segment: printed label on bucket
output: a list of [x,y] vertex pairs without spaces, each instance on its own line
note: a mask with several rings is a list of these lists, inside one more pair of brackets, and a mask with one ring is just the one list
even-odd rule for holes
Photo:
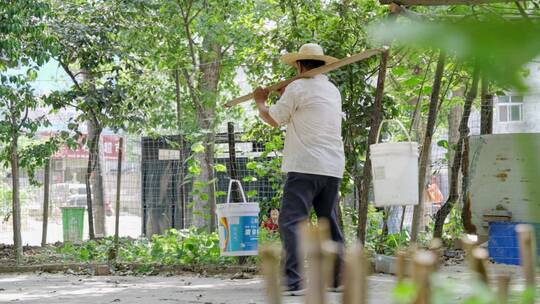
[[245,251],[256,251],[258,242],[258,216],[230,216],[228,217],[223,217],[219,218],[219,230],[220,248],[222,252]]

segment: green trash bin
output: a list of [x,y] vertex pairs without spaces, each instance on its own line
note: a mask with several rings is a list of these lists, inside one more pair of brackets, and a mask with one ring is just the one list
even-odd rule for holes
[[82,242],[83,236],[84,219],[85,207],[61,207],[62,212],[63,232],[63,238],[64,242],[78,243]]

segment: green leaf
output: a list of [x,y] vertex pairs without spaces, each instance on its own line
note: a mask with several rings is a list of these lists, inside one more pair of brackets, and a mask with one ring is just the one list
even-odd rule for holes
[[371,36],[375,38],[376,43],[400,43],[409,45],[417,48],[422,47],[441,49],[463,61],[476,62],[479,66],[483,74],[502,86],[510,86],[521,91],[527,90],[520,73],[522,68],[540,54],[540,39],[537,39],[540,31],[540,24],[523,19],[508,21],[496,15],[484,15],[481,22],[474,18],[464,19],[459,22],[452,20],[437,20],[437,22],[425,21],[394,21],[381,23],[370,28]]
[[399,303],[413,303],[411,302],[415,299],[417,292],[417,288],[414,283],[406,282],[399,282],[394,288],[392,294],[394,300]]
[[392,73],[396,76],[398,77],[404,74],[407,70],[407,68],[403,66],[397,66],[392,69]]
[[226,172],[227,170],[226,166],[222,164],[216,164],[214,167],[217,172]]
[[449,145],[448,140],[439,140],[437,143],[438,146],[447,149],[449,148]]
[[205,151],[205,149],[202,143],[203,142],[198,142],[194,144],[193,144],[191,148],[192,151],[196,153],[201,153]]
[[414,87],[422,82],[422,78],[420,77],[415,77],[417,76],[413,77],[412,77],[402,82],[402,85],[409,87]]

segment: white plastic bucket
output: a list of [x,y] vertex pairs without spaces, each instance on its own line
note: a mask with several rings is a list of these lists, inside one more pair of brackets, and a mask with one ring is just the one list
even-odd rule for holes
[[[377,137],[377,143],[370,146],[370,156],[372,168],[374,195],[374,206],[413,205],[417,205],[419,199],[418,188],[419,190],[418,173],[418,143],[412,142],[408,133],[400,122],[396,120],[383,120],[379,129]],[[409,142],[398,142],[378,143],[380,134],[382,127],[385,122],[396,122],[408,137]]]
[[[228,188],[227,199],[225,204],[218,204],[216,209],[218,224],[218,229],[220,248],[221,256],[243,256],[258,255],[259,217],[260,208],[258,203],[248,203],[247,201],[240,181],[231,179]],[[231,203],[230,201],[232,186],[233,182],[238,184],[243,199],[243,203]]]

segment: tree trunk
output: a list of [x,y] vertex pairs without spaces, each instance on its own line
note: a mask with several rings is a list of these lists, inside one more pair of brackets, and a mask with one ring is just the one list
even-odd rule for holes
[[482,77],[481,84],[481,125],[480,134],[492,134],[493,122],[493,95],[489,93],[489,84],[488,80],[484,77]]
[[47,240],[48,221],[49,203],[50,178],[50,159],[49,159],[45,162],[44,173],[44,188],[43,211],[42,235],[41,245],[42,247],[46,246]]
[[463,113],[459,127],[460,135],[459,140],[456,146],[453,162],[451,169],[451,178],[449,192],[449,196],[445,204],[438,211],[435,217],[434,233],[433,238],[442,238],[444,221],[459,198],[458,181],[459,183],[459,171],[461,167],[461,163],[463,154],[463,149],[464,143],[469,132],[468,122],[473,102],[477,95],[479,78],[479,70],[478,66],[475,66],[473,73],[472,83],[469,91],[466,96]]
[[430,101],[428,119],[425,133],[420,155],[419,166],[419,203],[414,208],[413,218],[412,222],[411,241],[415,242],[422,225],[423,225],[424,213],[424,190],[426,187],[426,178],[428,175],[428,164],[430,156],[433,133],[434,133],[437,119],[440,94],[441,83],[444,72],[444,67],[446,55],[442,50],[439,54]]
[[99,143],[102,130],[101,128],[95,128],[93,136],[95,139],[95,143],[93,146],[94,150],[90,152],[93,156],[94,161],[93,186],[94,201],[95,223],[95,232],[98,237],[106,237],[105,210],[105,197],[104,188],[103,173],[101,164],[100,151],[100,147]]
[[95,122],[89,121],[88,126],[88,140],[92,143],[89,148],[89,156],[92,160],[91,180],[93,195],[93,207],[95,223],[94,221],[95,236],[100,237],[106,236],[105,217],[105,203],[103,179],[103,173],[101,168],[100,149],[99,144],[102,128],[97,124]]
[[376,143],[377,135],[382,117],[382,101],[384,94],[384,89],[389,51],[387,50],[382,52],[380,61],[374,103],[371,115],[371,125],[368,137],[368,147],[366,153],[366,159],[363,171],[362,181],[359,188],[360,198],[358,212],[358,237],[362,244],[365,244],[365,238],[367,223],[367,218],[369,199],[369,192],[372,179],[371,170],[371,161],[369,155],[370,152],[369,145]]
[[22,263],[23,253],[21,231],[21,217],[20,194],[19,171],[18,139],[18,134],[13,132],[10,154],[11,152],[11,163],[12,185],[12,203],[13,225],[13,232],[14,248],[16,263],[18,264]]
[[462,170],[462,211],[461,216],[464,229],[465,232],[471,234],[476,234],[476,228],[472,221],[472,216],[470,208],[470,197],[468,192],[469,180],[469,157],[468,159],[469,151],[469,144],[468,140],[464,140],[463,146],[462,161],[461,172]]
[[[451,170],[448,170],[448,189],[452,188],[450,186],[452,178],[452,172],[451,167],[452,169],[455,152],[455,148],[459,141],[460,135],[459,128],[463,113],[463,107],[460,105],[455,105],[450,111],[448,119],[448,168]],[[458,176],[458,185],[460,180]]]
[[214,134],[209,133],[205,136],[204,141],[205,151],[196,155],[196,158],[199,163],[201,172],[195,181],[204,186],[199,189],[197,189],[198,195],[194,197],[195,202],[194,206],[193,221],[193,225],[199,228],[204,228],[214,232],[215,228],[215,190],[214,157]]
[[[200,228],[207,227],[211,232],[215,231],[216,221],[215,210],[216,206],[215,191],[214,154],[216,120],[215,111],[218,95],[217,93],[220,74],[221,45],[210,35],[203,40],[203,46],[204,50],[200,54],[200,69],[199,90],[202,94],[198,102],[200,102],[197,112],[199,127],[205,134],[203,140],[205,151],[196,157],[199,161],[201,168],[201,173],[197,179],[200,183],[205,185],[194,205],[194,225]],[[205,196],[207,200],[202,199],[201,195]]]
[[[93,169],[93,159],[89,152],[89,156],[87,162],[87,167],[85,179],[86,192],[87,206],[88,221],[89,233],[89,239],[95,239],[94,224],[93,205],[92,194],[91,181],[91,177]],[[88,136],[87,138],[88,151],[92,150],[93,141],[90,141]]]

